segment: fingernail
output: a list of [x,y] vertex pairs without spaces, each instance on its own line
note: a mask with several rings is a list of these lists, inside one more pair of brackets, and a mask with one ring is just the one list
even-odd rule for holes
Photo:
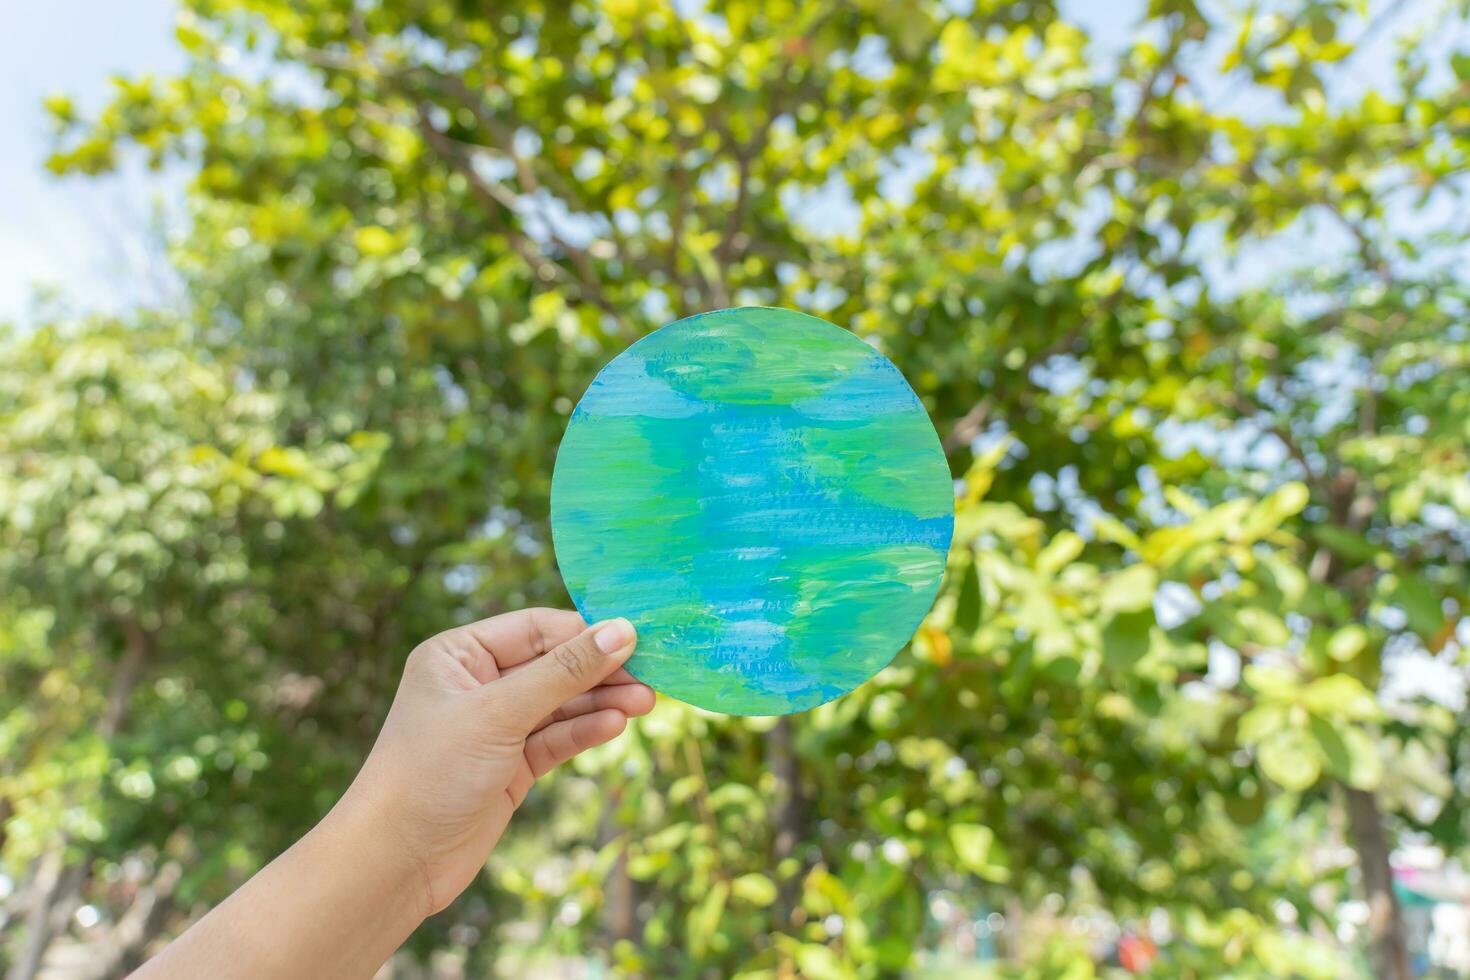
[[628,620],[622,618],[618,618],[599,625],[595,634],[595,642],[600,651],[607,655],[611,655],[618,652],[632,643],[635,638],[634,628]]

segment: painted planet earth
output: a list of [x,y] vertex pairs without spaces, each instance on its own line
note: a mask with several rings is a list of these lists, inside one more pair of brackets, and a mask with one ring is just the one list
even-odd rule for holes
[[698,315],[668,325],[632,345],[604,368],[577,405],[557,455],[552,488],[552,527],[557,558],[571,596],[589,623],[623,615],[639,630],[639,646],[627,669],[659,692],[711,710],[742,715],[775,715],[805,710],[851,691],[887,664],[913,634],[936,596],[953,530],[953,485],[937,435],[916,395],[892,363],[853,334],[818,318],[776,308],[740,308]]

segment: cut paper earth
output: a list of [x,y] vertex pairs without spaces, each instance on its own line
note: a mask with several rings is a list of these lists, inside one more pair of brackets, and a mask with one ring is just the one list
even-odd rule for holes
[[776,715],[806,710],[854,689],[887,664],[914,633],[936,596],[953,530],[953,484],[937,435],[918,398],[890,360],[849,332],[815,317],[781,309],[739,308],[698,315],[670,324],[632,345],[603,369],[577,405],[558,452],[552,486],[552,529],[558,563],[572,599],[589,622],[625,615],[640,633],[630,672],[662,693],[710,710],[741,715]]

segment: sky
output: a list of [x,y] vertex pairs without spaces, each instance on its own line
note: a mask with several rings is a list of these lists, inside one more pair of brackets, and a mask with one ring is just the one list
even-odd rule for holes
[[[49,94],[66,93],[84,109],[105,103],[112,75],[171,74],[183,65],[173,35],[175,0],[49,0],[18,5],[12,29],[0,34],[0,186],[0,322],[28,322],[37,287],[55,286],[73,310],[113,310],[166,299],[169,279],[146,245],[157,238],[148,233],[160,206],[176,205],[182,196],[184,174],[155,175],[133,162],[119,176],[103,180],[54,178],[43,169],[50,139],[42,102]],[[1125,49],[1146,0],[1059,0],[1064,14],[1087,29],[1096,58],[1112,58]],[[1360,58],[1340,81],[1346,89],[1356,89],[1386,79],[1391,32],[1386,32],[1372,56]],[[856,208],[840,193],[820,193],[803,208],[814,225],[840,228],[852,220]],[[1217,287],[1232,282],[1241,286],[1274,263],[1248,260],[1217,270]],[[1392,0],[1375,0],[1369,10],[1394,5],[1400,22],[1435,6],[1428,0],[1397,4]],[[896,180],[918,176],[923,167],[909,175],[900,164]]]
[[159,179],[136,167],[121,178],[102,181],[54,178],[43,169],[50,139],[41,100],[52,93],[70,94],[82,108],[99,106],[106,100],[111,75],[172,72],[182,65],[173,39],[173,0],[44,0],[15,5],[6,31],[0,31],[0,227],[0,322],[25,319],[35,284],[58,285],[83,309],[113,309],[156,297],[158,272],[149,273],[142,249],[154,199],[176,197],[180,178]]
[[[0,247],[0,322],[28,322],[37,288],[56,287],[72,309],[115,310],[164,298],[168,288],[146,246],[156,206],[177,202],[182,192],[182,174],[154,175],[134,162],[119,176],[102,180],[53,177],[43,168],[51,140],[42,102],[50,94],[65,93],[84,109],[105,103],[112,75],[169,74],[183,66],[173,36],[174,0],[49,0],[18,5],[11,31],[0,32]],[[1143,0],[1117,0],[1113,3],[1067,0],[1062,8],[1089,28],[1098,49],[1112,52],[1122,47],[1143,6]]]
[[[43,170],[50,140],[42,102],[51,93],[66,93],[84,108],[105,102],[113,74],[173,73],[183,64],[173,38],[174,0],[130,0],[126,4],[96,0],[55,0],[20,6],[14,29],[0,36],[0,146],[9,150],[0,155],[0,321],[25,321],[37,286],[56,285],[76,309],[113,309],[164,298],[168,286],[145,246],[156,205],[180,200],[183,175],[154,176],[135,163],[111,180],[56,179]],[[1111,58],[1123,51],[1144,10],[1144,0],[1060,0],[1064,13],[1087,28],[1096,57]],[[838,193],[813,198],[804,209],[817,226],[841,227],[851,219],[855,208]],[[1360,61],[1348,83],[1370,83],[1385,72],[1368,69]],[[1361,61],[1387,68],[1387,51]],[[1241,270],[1219,270],[1227,278]]]

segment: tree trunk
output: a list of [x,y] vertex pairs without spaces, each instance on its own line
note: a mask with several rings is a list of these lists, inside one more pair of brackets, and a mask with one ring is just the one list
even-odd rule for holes
[[[773,817],[775,866],[796,854],[796,849],[804,838],[807,820],[807,807],[799,760],[794,743],[794,727],[790,716],[783,716],[768,735],[769,768],[777,780],[777,792]],[[805,875],[798,873],[780,881],[779,895],[784,916],[793,926],[799,925],[800,894]]]
[[[1370,912],[1367,925],[1370,963],[1377,980],[1408,980],[1411,976],[1407,939],[1402,915],[1394,892],[1389,844],[1376,794],[1343,785],[1352,846],[1358,854],[1364,898]],[[1367,526],[1374,508],[1370,488],[1350,469],[1344,469],[1322,491],[1331,511],[1331,524],[1359,534]],[[1328,548],[1320,546],[1309,565],[1309,579],[1346,589],[1345,580],[1356,572]],[[1366,390],[1360,412],[1360,428],[1365,436],[1376,432],[1376,397],[1371,386]],[[1367,604],[1366,597],[1356,596],[1355,613],[1361,619]],[[1304,460],[1302,464],[1310,477],[1311,471]]]
[[34,883],[34,898],[26,917],[24,942],[7,975],[7,980],[32,980],[39,972],[46,953],[56,933],[65,927],[65,912],[71,904],[69,900],[81,887],[84,866],[80,864],[66,865],[64,843],[40,857],[40,867]]
[[176,862],[168,862],[160,868],[149,883],[140,888],[135,899],[120,919],[112,932],[109,948],[94,964],[83,980],[107,980],[128,975],[142,964],[149,944],[160,934],[173,900],[173,894],[182,875],[182,867]]
[[[89,860],[86,855],[67,865],[67,853],[70,842],[64,835],[42,855],[36,882],[35,899],[27,915],[25,938],[20,951],[7,974],[7,980],[34,980],[56,935],[65,929],[86,881]],[[102,739],[110,739],[118,733],[126,717],[127,705],[148,657],[151,637],[136,623],[128,619],[122,623],[125,639],[124,653],[117,665],[97,730]]]
[[1393,886],[1392,871],[1389,859],[1389,847],[1376,797],[1373,793],[1344,786],[1350,830],[1359,859],[1364,893],[1369,910],[1367,926],[1370,961],[1375,975],[1380,980],[1408,980],[1411,976],[1407,938]]
[[[602,928],[609,951],[618,940],[632,939],[634,935],[636,899],[633,882],[628,870],[627,853],[624,847],[609,869],[604,884],[604,900],[602,910]],[[598,825],[598,844],[600,848],[612,843],[622,833],[614,816],[622,798],[623,789],[620,787],[613,792],[605,806]]]

